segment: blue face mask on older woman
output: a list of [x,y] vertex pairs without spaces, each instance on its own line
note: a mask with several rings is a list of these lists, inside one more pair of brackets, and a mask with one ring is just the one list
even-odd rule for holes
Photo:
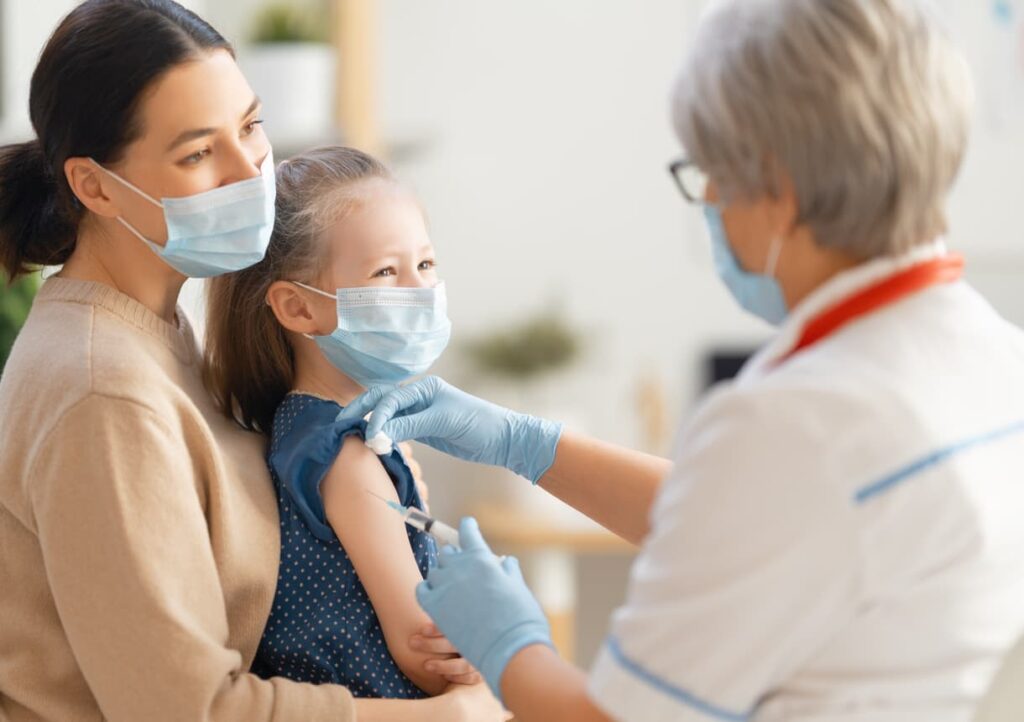
[[777,238],[772,242],[764,274],[751,273],[743,269],[731,248],[719,207],[706,203],[703,207],[706,220],[711,235],[713,256],[717,273],[741,307],[777,327],[785,320],[789,311],[780,285],[773,276],[781,248],[781,239]]

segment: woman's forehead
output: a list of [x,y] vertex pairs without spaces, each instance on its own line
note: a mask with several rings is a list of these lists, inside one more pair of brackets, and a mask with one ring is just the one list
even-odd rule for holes
[[143,134],[140,141],[169,146],[183,134],[205,130],[219,130],[238,127],[252,110],[256,97],[232,56],[227,51],[218,49],[173,67],[156,81],[141,103],[140,112]]

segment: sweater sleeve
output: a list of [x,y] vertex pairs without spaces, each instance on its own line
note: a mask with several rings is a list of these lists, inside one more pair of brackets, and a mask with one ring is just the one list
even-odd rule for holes
[[278,678],[263,680],[245,671],[240,652],[227,646],[228,618],[199,489],[184,436],[147,407],[131,400],[91,395],[65,413],[36,451],[29,482],[32,510],[54,600],[73,653],[106,719],[112,722],[190,720],[265,722],[344,722],[355,719],[354,702],[343,686],[301,684]]

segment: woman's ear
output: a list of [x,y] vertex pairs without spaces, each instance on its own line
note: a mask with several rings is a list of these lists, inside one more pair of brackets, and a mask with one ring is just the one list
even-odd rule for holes
[[295,333],[315,335],[327,335],[334,330],[337,321],[335,305],[326,297],[322,298],[313,293],[286,281],[274,281],[267,291],[266,300],[279,323],[286,329]]
[[105,190],[106,184],[118,182],[106,176],[101,168],[89,158],[77,157],[67,158],[64,164],[65,177],[74,195],[83,206],[100,216],[112,218],[122,215],[121,209],[114,199]]

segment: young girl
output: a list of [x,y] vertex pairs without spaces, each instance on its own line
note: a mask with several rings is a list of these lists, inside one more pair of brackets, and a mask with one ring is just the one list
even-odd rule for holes
[[379,162],[357,150],[325,146],[282,163],[277,172],[277,220],[265,260],[251,268],[213,280],[209,291],[206,380],[225,411],[242,425],[270,436],[268,460],[278,497],[282,541],[279,579],[273,608],[252,670],[261,675],[342,684],[361,697],[413,698],[442,692],[448,680],[424,669],[430,655],[413,652],[408,640],[430,622],[413,595],[437,553],[431,537],[406,527],[401,518],[378,497],[423,508],[408,462],[398,448],[378,457],[363,442],[365,423],[349,427],[334,423],[341,409],[371,384],[394,383],[425,371],[443,351],[450,334],[444,287],[438,280],[432,247],[420,207]]

